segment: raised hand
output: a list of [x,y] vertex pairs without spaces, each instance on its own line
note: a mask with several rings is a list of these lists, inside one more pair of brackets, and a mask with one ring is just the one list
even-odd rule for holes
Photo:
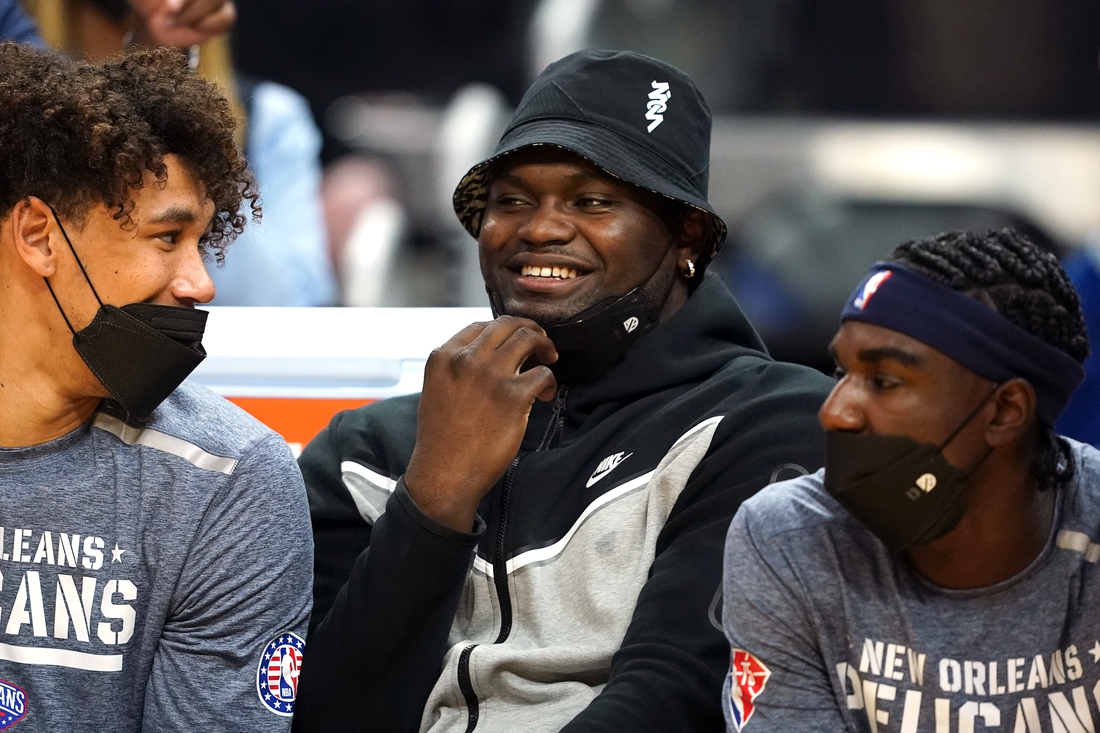
[[534,400],[550,401],[556,393],[556,380],[547,366],[537,366],[521,373],[520,368],[532,355],[545,365],[558,359],[553,344],[535,321],[505,315],[489,323],[472,323],[431,354],[426,364],[424,386],[419,405],[416,443],[405,477],[406,489],[423,512],[441,523],[461,531],[471,530],[479,501],[501,477],[519,450]]
[[131,6],[138,15],[139,20],[135,41],[144,45],[177,47],[183,48],[202,43],[228,32],[237,18],[233,0],[130,0]]

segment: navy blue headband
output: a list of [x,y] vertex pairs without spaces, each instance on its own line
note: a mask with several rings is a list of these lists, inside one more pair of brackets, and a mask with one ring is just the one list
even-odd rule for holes
[[1038,416],[1046,425],[1053,424],[1084,377],[1083,366],[1062,350],[1050,345],[1010,321],[982,302],[893,263],[879,262],[853,292],[841,315],[841,322],[852,320],[870,323],[903,333],[947,355],[981,376],[999,383],[1015,377],[1025,378],[1036,391]]

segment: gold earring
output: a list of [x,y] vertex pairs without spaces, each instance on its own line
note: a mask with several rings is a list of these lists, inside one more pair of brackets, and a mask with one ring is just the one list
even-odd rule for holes
[[694,278],[696,271],[695,265],[692,260],[689,259],[685,261],[684,271],[684,275],[686,279],[690,279]]

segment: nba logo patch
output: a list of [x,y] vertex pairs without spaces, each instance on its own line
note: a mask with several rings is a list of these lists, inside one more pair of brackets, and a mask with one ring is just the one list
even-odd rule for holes
[[772,672],[754,655],[744,650],[733,649],[731,658],[729,707],[730,717],[736,730],[740,733],[754,712],[754,701],[763,691]]
[[261,701],[267,709],[281,716],[291,716],[294,710],[299,674],[305,643],[298,635],[289,632],[276,637],[267,644],[260,659],[257,672],[257,690]]
[[892,276],[892,272],[888,270],[884,270],[876,273],[867,280],[862,289],[859,296],[854,299],[853,306],[861,311],[864,310],[869,301],[883,283]]
[[19,687],[4,680],[0,680],[0,731],[9,729],[25,717],[27,709],[26,703],[27,699],[26,692]]

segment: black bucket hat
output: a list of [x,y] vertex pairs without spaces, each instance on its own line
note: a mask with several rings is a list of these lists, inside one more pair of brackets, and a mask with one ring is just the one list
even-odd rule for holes
[[711,116],[709,107],[689,76],[667,63],[632,52],[582,50],[549,65],[526,92],[492,156],[469,170],[454,192],[453,205],[460,222],[473,237],[479,234],[492,164],[512,152],[537,145],[557,146],[583,157],[616,178],[686,204],[709,214],[713,222],[713,238],[698,267],[703,268],[717,253],[726,237],[726,226],[707,200],[710,150]]

